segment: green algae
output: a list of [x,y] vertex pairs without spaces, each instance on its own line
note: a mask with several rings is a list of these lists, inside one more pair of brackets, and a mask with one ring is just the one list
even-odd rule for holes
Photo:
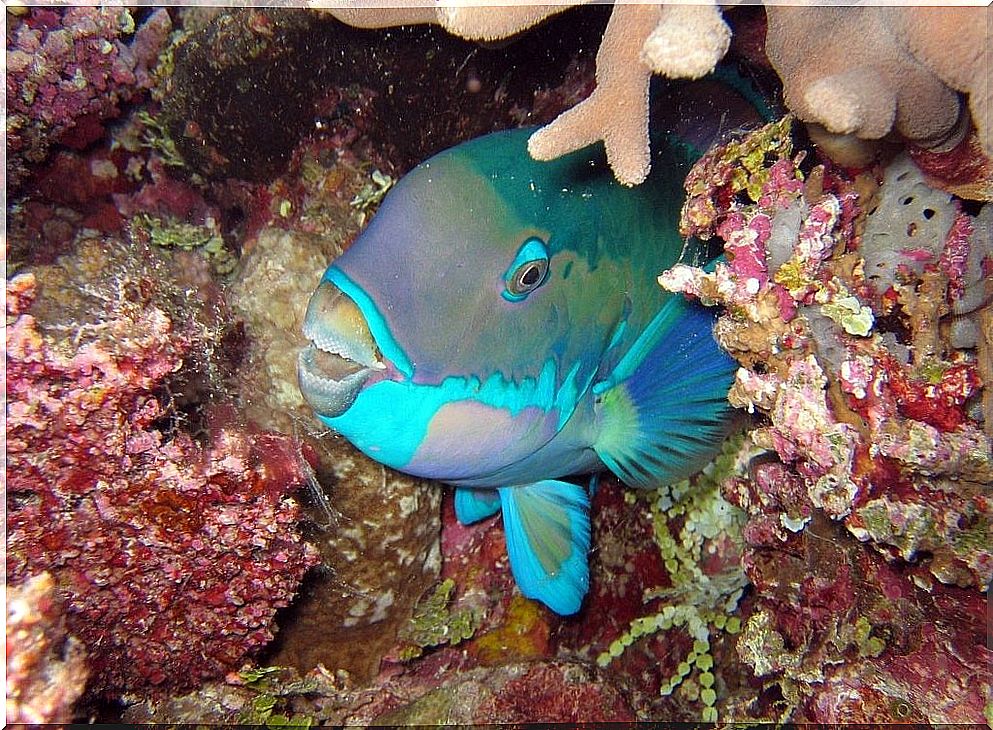
[[886,649],[886,641],[882,637],[872,635],[872,625],[868,619],[864,616],[860,616],[856,621],[854,627],[854,639],[858,649],[860,658],[871,657],[877,657]]
[[[672,586],[648,591],[645,599],[662,598],[667,601],[660,612],[635,619],[626,631],[597,657],[598,666],[605,667],[639,639],[663,631],[682,629],[693,639],[692,651],[677,665],[675,673],[661,683],[660,694],[669,695],[678,689],[687,700],[702,703],[701,721],[716,723],[718,716],[711,644],[715,636],[737,634],[741,628],[740,619],[734,615],[747,582],[738,560],[731,560],[729,567],[717,574],[705,573],[702,567],[707,558],[719,550],[739,550],[742,544],[741,532],[745,515],[721,496],[721,484],[740,470],[738,456],[745,439],[738,435],[725,441],[720,454],[696,478],[660,488],[649,495],[653,519],[654,537]],[[681,529],[675,535],[669,526],[679,519],[683,520]]]
[[449,578],[438,585],[433,592],[416,606],[414,614],[405,630],[401,634],[401,640],[408,644],[400,652],[401,659],[410,660],[422,655],[426,649],[447,644],[454,646],[472,637],[480,624],[481,618],[476,611],[465,607],[452,611],[451,604],[456,582]]
[[729,143],[722,158],[726,162],[734,161],[738,164],[732,175],[733,190],[746,192],[752,201],[758,202],[770,174],[769,160],[791,157],[793,152],[791,133],[793,118],[790,114],[777,121],[769,124],[742,140]]
[[182,168],[186,167],[186,162],[177,150],[175,143],[165,126],[161,121],[144,110],[139,110],[135,116],[143,127],[141,142],[142,146],[157,153],[167,167]]
[[838,298],[821,306],[821,312],[830,318],[850,334],[864,337],[868,335],[874,324],[874,319],[871,309],[863,304],[854,296],[847,296]]
[[237,265],[238,259],[226,246],[224,240],[216,226],[199,226],[178,221],[174,219],[163,219],[142,213],[135,216],[131,221],[133,233],[146,237],[152,245],[165,249],[196,251],[207,259],[215,273],[222,276],[232,273]]
[[238,724],[270,728],[307,728],[316,724],[314,719],[304,714],[288,712],[288,699],[294,695],[306,694],[318,689],[318,682],[306,679],[284,682],[280,675],[291,672],[290,668],[279,666],[268,666],[266,667],[247,667],[239,671],[238,675],[248,689],[258,693],[245,704],[238,718]]

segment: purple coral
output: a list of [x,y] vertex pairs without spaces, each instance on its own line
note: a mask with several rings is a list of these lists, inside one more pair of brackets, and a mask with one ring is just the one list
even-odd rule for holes
[[6,43],[7,139],[9,155],[8,178],[14,187],[28,175],[27,164],[42,161],[53,143],[62,143],[80,149],[103,135],[102,121],[118,116],[121,104],[152,85],[151,71],[172,27],[168,11],[161,9],[155,12],[137,29],[130,11],[122,7],[83,7],[53,8],[37,7],[21,17],[9,16]]
[[67,626],[86,646],[92,672],[90,690],[112,694],[192,687],[205,678],[221,676],[270,640],[274,611],[287,604],[315,555],[295,531],[299,505],[287,495],[307,480],[309,471],[293,439],[234,427],[211,428],[205,447],[178,429],[169,432],[162,426],[170,412],[156,396],[191,348],[191,337],[153,301],[125,302],[143,293],[121,291],[125,304],[109,305],[104,321],[89,326],[107,335],[82,345],[43,335],[29,310],[36,295],[34,274],[15,277],[7,286],[8,518],[7,568],[9,580],[15,585],[44,570],[52,574],[65,605]]

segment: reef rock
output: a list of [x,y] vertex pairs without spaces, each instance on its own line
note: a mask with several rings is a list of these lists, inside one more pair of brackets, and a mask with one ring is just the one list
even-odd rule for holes
[[20,586],[8,586],[6,594],[6,722],[11,723],[39,724],[72,722],[72,706],[83,692],[88,674],[83,646],[77,639],[66,634],[63,607],[56,594],[51,574],[42,573],[26,580]]
[[[400,627],[410,619],[415,603],[434,581],[439,572],[440,488],[381,466],[320,425],[298,391],[296,380],[296,357],[304,342],[301,326],[309,296],[330,260],[341,251],[341,237],[356,229],[355,209],[339,200],[336,234],[317,236],[273,227],[262,230],[250,246],[230,290],[232,306],[244,320],[251,345],[241,373],[241,399],[247,413],[268,427],[296,434],[308,443],[318,463],[317,480],[309,494],[310,536],[322,556],[322,568],[313,573],[284,623],[287,627],[267,659],[273,663],[293,666],[304,672],[322,664],[330,669],[344,669],[360,679],[371,679],[378,671],[381,658],[393,647]],[[325,204],[335,210],[335,202],[325,196]]]
[[321,31],[327,26],[310,14],[287,8],[239,8],[218,14],[207,26],[189,32],[174,51],[174,70],[164,84],[161,122],[187,164],[204,177],[219,179],[233,177],[253,181],[266,181],[283,171],[301,137],[313,129],[314,103],[328,82],[327,71],[335,55],[334,37]]
[[100,138],[104,134],[103,122],[119,115],[121,105],[152,86],[152,69],[172,27],[167,9],[158,9],[138,26],[131,10],[123,7],[39,7],[18,13],[6,12],[7,153],[7,182],[15,191],[30,173],[29,166],[43,161],[52,145],[61,144],[80,149]]
[[316,556],[297,531],[299,505],[290,495],[313,477],[294,439],[249,429],[224,411],[221,393],[212,407],[204,390],[218,374],[220,332],[210,303],[189,295],[161,256],[142,245],[92,239],[79,242],[78,254],[9,281],[7,292],[7,576],[14,586],[43,571],[50,573],[65,607],[67,628],[85,647],[91,672],[89,691],[109,696],[175,691],[224,674],[271,640],[275,611],[287,604]]

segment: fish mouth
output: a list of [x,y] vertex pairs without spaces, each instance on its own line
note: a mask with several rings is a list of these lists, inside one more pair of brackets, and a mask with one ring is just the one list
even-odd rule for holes
[[330,418],[339,416],[350,408],[368,379],[375,373],[384,371],[387,367],[365,317],[354,301],[333,283],[324,279],[310,299],[303,326],[303,333],[310,342],[298,355],[298,381],[301,392],[308,403],[319,415]]

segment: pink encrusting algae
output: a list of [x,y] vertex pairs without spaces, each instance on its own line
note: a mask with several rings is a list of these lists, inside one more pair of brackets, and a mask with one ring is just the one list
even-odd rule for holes
[[123,7],[74,7],[63,10],[38,6],[22,17],[9,17],[6,47],[7,139],[9,155],[8,174],[11,186],[19,185],[29,172],[28,166],[42,161],[55,142],[81,149],[104,135],[104,122],[120,115],[122,104],[152,85],[151,71],[172,27],[169,12],[160,8],[138,27],[130,9]]
[[[203,445],[178,428],[167,428],[171,408],[163,397],[169,378],[182,368],[193,337],[148,295],[156,286],[148,281],[122,282],[121,298],[89,327],[101,336],[83,344],[43,334],[30,310],[37,293],[34,274],[23,274],[7,283],[7,527],[7,576],[13,586],[48,571],[65,608],[66,627],[84,646],[91,674],[88,689],[97,693],[173,691],[221,676],[271,640],[274,611],[287,604],[315,555],[297,534],[298,506],[290,494],[308,480],[309,469],[293,439],[233,425],[210,428]],[[82,326],[76,336],[88,336]]]
[[[662,287],[727,307],[715,329],[717,338],[741,364],[728,399],[735,405],[766,417],[749,434],[742,454],[751,462],[749,473],[725,482],[724,495],[746,513],[742,564],[756,594],[736,649],[766,688],[751,700],[730,697],[725,716],[742,720],[770,715],[819,722],[865,722],[891,719],[894,702],[904,709],[901,718],[973,723],[982,719],[990,686],[989,651],[973,634],[983,622],[981,594],[993,576],[993,502],[987,486],[993,482],[993,453],[980,416],[982,341],[955,346],[943,321],[968,288],[976,295],[973,257],[984,255],[974,217],[939,193],[899,194],[919,179],[894,162],[900,176],[878,170],[852,174],[827,162],[802,168],[803,155],[792,152],[789,118],[710,151],[688,178],[683,231],[705,238],[716,233],[724,240],[726,258],[709,271],[681,265],[660,275]],[[888,267],[903,231],[925,246],[916,260],[905,253],[896,272]],[[918,211],[909,204],[923,208],[922,223],[947,215],[947,231],[930,241],[909,217]],[[936,608],[956,601],[963,606],[954,619]],[[872,216],[870,244],[862,248],[867,208]],[[987,303],[962,311],[963,317],[982,318]],[[959,679],[972,673],[979,680],[965,691]],[[862,254],[872,261],[873,278],[867,278]],[[866,203],[881,185],[883,202]],[[897,616],[916,615],[909,629]],[[778,700],[766,690],[777,685]]]

